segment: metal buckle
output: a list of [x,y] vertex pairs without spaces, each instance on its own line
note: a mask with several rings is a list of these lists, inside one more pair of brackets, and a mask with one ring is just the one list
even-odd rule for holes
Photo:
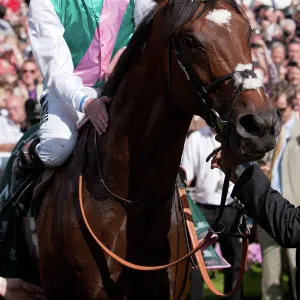
[[238,230],[242,237],[245,238],[249,238],[251,234],[251,233],[250,229],[246,226],[246,230],[245,231],[243,227],[242,229],[243,224],[239,224],[238,226]]
[[225,230],[225,225],[221,222],[217,223],[213,222],[210,226],[211,231],[215,234],[220,234],[224,232]]

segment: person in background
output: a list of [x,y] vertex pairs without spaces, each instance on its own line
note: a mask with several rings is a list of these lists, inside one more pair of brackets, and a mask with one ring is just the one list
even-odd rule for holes
[[4,81],[1,81],[0,79],[0,115],[5,116],[7,116],[6,102],[10,95],[11,96],[12,94],[12,89],[10,85]]
[[300,42],[294,40],[290,42],[287,47],[287,55],[289,60],[292,61],[296,62],[300,62]]
[[294,117],[298,120],[300,120],[300,86],[296,86],[295,91],[296,89],[296,96],[293,101],[293,113]]
[[10,23],[5,20],[6,9],[1,3],[0,6],[0,41],[4,41],[2,40],[7,36],[15,36],[15,32]]
[[[224,173],[227,167],[232,170],[231,180],[235,185],[231,195],[244,212],[253,219],[280,245],[285,248],[297,248],[296,263],[296,281],[297,297],[299,300],[300,294],[300,279],[299,275],[300,259],[300,207],[295,207],[277,191],[272,188],[269,179],[260,168],[256,162],[251,162],[242,160],[235,155],[231,150],[227,148],[221,151],[215,155],[211,162],[212,169],[216,168],[221,169]],[[293,168],[297,173],[300,169],[300,161],[298,158],[293,164]],[[218,137],[218,141],[222,141],[222,137]],[[300,185],[298,184],[298,190]]]
[[22,130],[26,121],[26,117],[24,103],[23,99],[14,95],[8,97],[6,104],[6,108],[8,112],[8,117],[0,116],[0,126],[1,130],[0,139],[0,152],[11,152],[19,140],[23,136]]
[[299,86],[300,84],[300,67],[299,62],[295,61],[289,61],[287,65],[287,78],[290,83],[295,87]]
[[294,39],[295,38],[296,30],[296,22],[291,19],[285,19],[281,21],[280,24],[283,31],[283,39],[284,43],[288,43]]
[[271,51],[271,57],[274,63],[277,67],[279,66],[285,61],[286,57],[286,49],[285,45],[281,42],[275,42],[272,44]]
[[13,12],[17,12],[20,8],[21,2],[21,0],[1,0],[0,2],[8,8]]
[[[271,181],[271,186],[285,197],[289,199],[292,204],[296,206],[300,206],[300,193],[299,184],[300,170],[293,170],[290,166],[294,164],[294,161],[299,160],[300,154],[300,144],[297,142],[300,137],[300,122],[295,119],[293,115],[293,101],[296,96],[296,92],[293,86],[286,81],[282,81],[273,87],[271,91],[270,97],[275,108],[279,110],[282,116],[283,126],[274,151],[268,153],[264,159],[267,163],[262,167]],[[296,249],[284,249],[276,242],[262,229],[258,226],[258,238],[261,246],[263,258],[262,271],[263,269],[262,280],[262,298],[266,300],[278,299],[283,299],[283,295],[281,285],[283,255],[284,251],[287,257],[294,297],[296,300]]]
[[[208,125],[190,134],[186,141],[182,157],[181,165],[186,172],[188,186],[195,180],[195,186],[196,190],[195,195],[195,199],[198,206],[209,224],[213,223],[219,212],[224,176],[220,170],[212,170],[207,162],[206,164],[206,159],[220,144],[215,141],[216,134]],[[220,244],[223,257],[225,258],[232,267],[224,269],[224,292],[228,293],[232,290],[234,283],[237,278],[241,259],[241,243],[239,239],[230,237],[226,235],[220,235],[218,240]],[[232,206],[233,199],[229,196],[234,185],[230,184],[228,197],[223,215],[221,221],[225,226],[225,233],[229,233],[236,232],[242,214]],[[242,290],[241,288],[232,299],[242,299]]]
[[272,85],[277,83],[278,81],[279,83],[279,77],[278,70],[272,58],[271,53],[267,47],[261,35],[257,35],[252,38],[251,46],[252,54],[253,60],[254,58],[255,65],[254,67],[258,67],[262,69],[264,73],[263,81],[266,92],[270,92],[269,91]]
[[17,87],[14,88],[13,93],[23,98],[25,102],[27,99],[32,99],[35,103],[38,102],[41,96],[43,89],[43,85],[37,81],[40,73],[34,60],[35,59],[30,59],[26,61],[25,61],[22,66],[20,71],[21,73],[21,77],[18,83]]
[[292,17],[296,24],[296,37],[295,39],[299,41],[300,41],[300,4],[299,3],[293,12],[293,13]]

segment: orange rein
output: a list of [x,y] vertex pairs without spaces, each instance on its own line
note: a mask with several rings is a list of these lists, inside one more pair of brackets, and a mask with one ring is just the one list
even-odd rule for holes
[[[246,270],[246,266],[248,250],[248,239],[243,237],[242,242],[242,257],[238,276],[237,280],[233,289],[230,293],[226,294],[221,293],[213,284],[208,274],[203,258],[202,252],[200,251],[195,254],[196,259],[202,276],[206,284],[211,291],[213,293],[218,296],[223,297],[232,297],[238,290],[243,282],[244,275]],[[190,235],[191,241],[193,248],[197,244],[198,240],[194,225],[192,221],[192,216],[187,197],[185,188],[179,188],[179,195],[182,202],[188,229]]]
[[[247,255],[248,245],[248,240],[243,237],[243,254],[238,279],[234,288],[231,293],[226,295],[219,292],[213,285],[208,275],[204,262],[202,254],[200,250],[204,247],[212,235],[212,232],[208,232],[204,239],[199,242],[196,234],[194,226],[192,221],[189,221],[190,218],[186,218],[187,224],[194,249],[190,252],[181,258],[175,261],[165,265],[155,266],[143,266],[131,263],[120,257],[107,248],[97,237],[94,232],[90,226],[85,213],[83,205],[82,188],[82,175],[79,176],[79,200],[80,208],[84,223],[88,230],[91,235],[95,241],[104,252],[113,258],[122,265],[135,270],[142,271],[153,271],[165,269],[173,266],[189,258],[195,254],[201,273],[207,285],[211,291],[215,294],[219,296],[228,297],[233,296],[242,284],[246,266]],[[179,189],[179,195],[183,205],[185,215],[191,217],[191,213],[188,202],[185,189]]]

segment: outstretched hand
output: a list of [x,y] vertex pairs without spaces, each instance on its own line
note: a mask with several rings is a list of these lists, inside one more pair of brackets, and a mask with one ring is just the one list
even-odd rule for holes
[[231,169],[232,173],[231,174],[231,181],[236,184],[236,180],[235,171],[238,166],[244,162],[235,155],[230,148],[227,148],[222,150],[215,155],[214,156],[211,162],[211,168],[213,169],[217,168],[222,170],[225,174],[226,168],[227,168]]
[[108,118],[107,108],[107,104],[109,104],[112,100],[113,99],[106,96],[102,96],[102,97],[98,99],[94,99],[90,98],[85,104],[84,110],[85,112],[88,116],[99,134],[101,135],[106,132],[108,126],[109,116]]
[[37,299],[46,300],[42,289],[36,286],[26,282],[20,279],[7,279],[0,277],[0,296],[1,296],[6,300],[35,300]]

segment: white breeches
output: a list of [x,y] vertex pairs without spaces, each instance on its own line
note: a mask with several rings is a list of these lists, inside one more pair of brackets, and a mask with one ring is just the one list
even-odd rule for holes
[[[84,115],[84,114],[77,112],[72,105],[61,99],[55,98],[49,91],[45,91],[42,96],[41,100],[42,110],[40,125],[40,129],[38,135],[40,142],[36,147],[35,151],[43,163],[48,167],[54,168],[60,166],[66,161],[73,151],[77,140],[77,127],[78,123]],[[97,97],[96,91],[94,96]]]

